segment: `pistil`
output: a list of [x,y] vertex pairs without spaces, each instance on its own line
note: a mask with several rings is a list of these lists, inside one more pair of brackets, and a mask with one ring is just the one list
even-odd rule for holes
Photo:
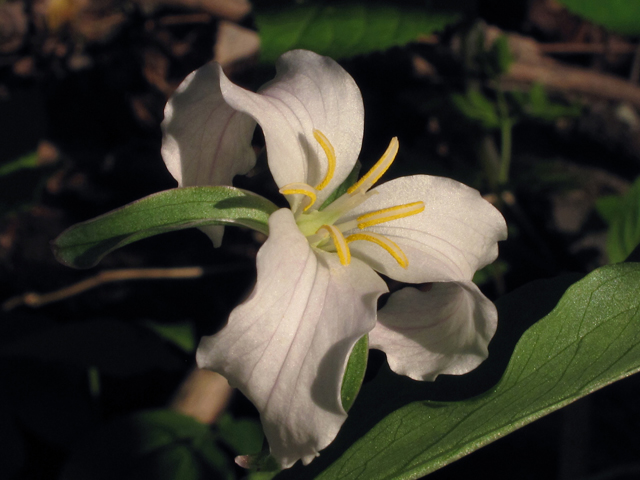
[[349,265],[351,260],[351,254],[346,240],[341,231],[332,225],[324,225],[319,228],[317,233],[324,229],[328,232],[332,240],[337,252],[340,261],[342,265]]
[[377,193],[368,191],[388,169],[394,160],[398,151],[399,143],[396,136],[392,139],[386,151],[371,169],[343,195],[321,211],[314,209],[309,211],[316,201],[317,193],[328,185],[335,174],[336,162],[335,150],[327,137],[320,131],[316,129],[313,134],[325,153],[328,163],[327,171],[322,181],[316,187],[300,182],[286,185],[279,190],[284,195],[303,195],[309,200],[300,212],[298,200],[294,204],[296,221],[299,229],[307,238],[312,247],[331,251],[335,248],[342,265],[349,265],[351,260],[350,243],[356,241],[368,241],[381,247],[393,257],[401,267],[406,269],[409,264],[408,258],[397,244],[385,236],[370,231],[351,234],[345,238],[343,233],[357,228],[361,230],[380,224],[421,213],[425,208],[424,202],[420,201],[385,208],[360,215],[354,220],[338,223],[339,219]]

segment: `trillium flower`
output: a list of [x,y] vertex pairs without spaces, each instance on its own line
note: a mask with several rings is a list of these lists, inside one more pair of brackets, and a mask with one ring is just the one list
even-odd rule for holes
[[[163,156],[168,168],[181,186],[229,185],[234,175],[248,172],[256,160],[250,143],[257,122],[263,129],[271,174],[291,207],[278,210],[269,217],[269,236],[257,254],[257,283],[249,298],[233,310],[226,326],[217,334],[202,339],[197,351],[198,366],[220,372],[258,408],[271,453],[285,469],[300,459],[306,464],[334,440],[347,415],[341,401],[341,383],[353,344],[368,333],[371,347],[385,351],[392,370],[418,380],[433,380],[440,374],[463,374],[477,367],[488,355],[487,346],[497,327],[496,308],[471,281],[474,273],[497,257],[497,241],[506,239],[506,225],[500,213],[474,190],[451,179],[422,175],[399,178],[377,185],[380,178],[394,160],[400,144],[396,138],[369,172],[325,208],[320,207],[345,180],[356,163],[362,142],[364,114],[361,94],[352,77],[333,60],[308,51],[298,50],[286,53],[278,60],[276,77],[255,94],[231,83],[217,64],[207,65],[187,77],[165,109]],[[404,283],[425,284],[420,288],[408,287],[391,294],[385,306],[378,312],[377,299],[389,289],[379,273]],[[216,245],[222,240],[222,226],[206,230]]]

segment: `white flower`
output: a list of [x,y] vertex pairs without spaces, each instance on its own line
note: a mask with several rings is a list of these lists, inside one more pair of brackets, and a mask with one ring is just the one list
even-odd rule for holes
[[[418,380],[432,380],[441,373],[462,374],[476,368],[487,356],[487,346],[496,329],[496,309],[471,281],[474,272],[497,257],[497,241],[506,238],[506,226],[501,214],[474,190],[451,179],[420,175],[395,179],[372,188],[394,159],[399,146],[395,137],[378,163],[342,196],[321,211],[319,207],[346,178],[355,165],[361,147],[364,114],[360,92],[352,78],[333,60],[299,49],[282,55],[277,64],[277,76],[256,94],[230,83],[217,64],[206,65],[186,78],[165,109],[163,158],[180,186],[230,184],[234,174],[247,172],[256,162],[250,145],[256,121],[264,131],[270,171],[292,208],[277,210],[269,219],[269,236],[257,256],[257,283],[250,297],[232,312],[227,325],[220,332],[201,341],[197,353],[198,366],[220,372],[257,406],[272,454],[286,469],[300,458],[306,465],[335,438],[347,415],[341,403],[340,388],[348,357],[355,342],[368,332],[371,347],[385,351],[392,370]],[[402,282],[421,284],[434,282],[431,289],[405,288],[391,295],[385,307],[377,312],[377,299],[389,289],[376,271]],[[218,245],[223,227],[216,227],[207,232]]]

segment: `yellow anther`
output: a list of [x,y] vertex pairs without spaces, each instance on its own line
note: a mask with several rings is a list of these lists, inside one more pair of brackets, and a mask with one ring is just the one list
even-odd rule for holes
[[325,188],[329,184],[335,173],[336,161],[335,149],[334,148],[328,139],[320,130],[314,129],[313,132],[314,137],[324,151],[328,161],[328,168],[324,178],[315,188],[319,191]]
[[420,201],[411,203],[387,208],[372,212],[362,215],[357,218],[358,228],[363,229],[375,225],[410,216],[420,213],[425,209],[424,202]]
[[374,166],[355,184],[347,190],[348,194],[352,195],[360,191],[365,192],[371,188],[388,169],[393,162],[399,149],[399,143],[397,137],[393,137],[386,151]]
[[279,192],[284,195],[291,195],[300,194],[306,196],[310,200],[308,204],[303,208],[303,211],[307,211],[316,201],[316,191],[310,186],[304,183],[290,183],[279,189]]
[[345,239],[347,244],[354,241],[363,240],[374,243],[385,249],[397,262],[401,267],[407,269],[409,262],[405,254],[396,243],[381,235],[370,232],[365,233],[358,233],[350,235]]
[[332,225],[324,225],[318,229],[317,233],[324,229],[329,233],[334,244],[340,261],[342,265],[349,265],[351,260],[351,255],[349,247],[347,242],[343,234],[339,229]]

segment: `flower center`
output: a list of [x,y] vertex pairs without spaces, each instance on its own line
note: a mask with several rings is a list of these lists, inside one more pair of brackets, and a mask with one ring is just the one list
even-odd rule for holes
[[399,143],[396,136],[392,139],[386,151],[371,169],[341,196],[321,211],[314,207],[318,192],[325,188],[331,181],[335,173],[336,161],[335,149],[325,135],[318,130],[313,130],[314,137],[323,149],[328,161],[327,171],[322,181],[315,188],[303,182],[287,184],[278,191],[285,196],[294,196],[295,216],[298,227],[307,238],[312,247],[336,252],[342,265],[349,265],[351,258],[349,243],[356,241],[368,241],[379,246],[388,252],[402,268],[407,268],[409,263],[405,254],[396,243],[384,236],[370,231],[354,233],[344,236],[344,232],[356,229],[363,230],[369,227],[420,213],[425,209],[424,203],[420,201],[390,207],[370,212],[359,216],[354,220],[338,221],[376,192],[368,192],[388,169],[394,160],[398,151]]

